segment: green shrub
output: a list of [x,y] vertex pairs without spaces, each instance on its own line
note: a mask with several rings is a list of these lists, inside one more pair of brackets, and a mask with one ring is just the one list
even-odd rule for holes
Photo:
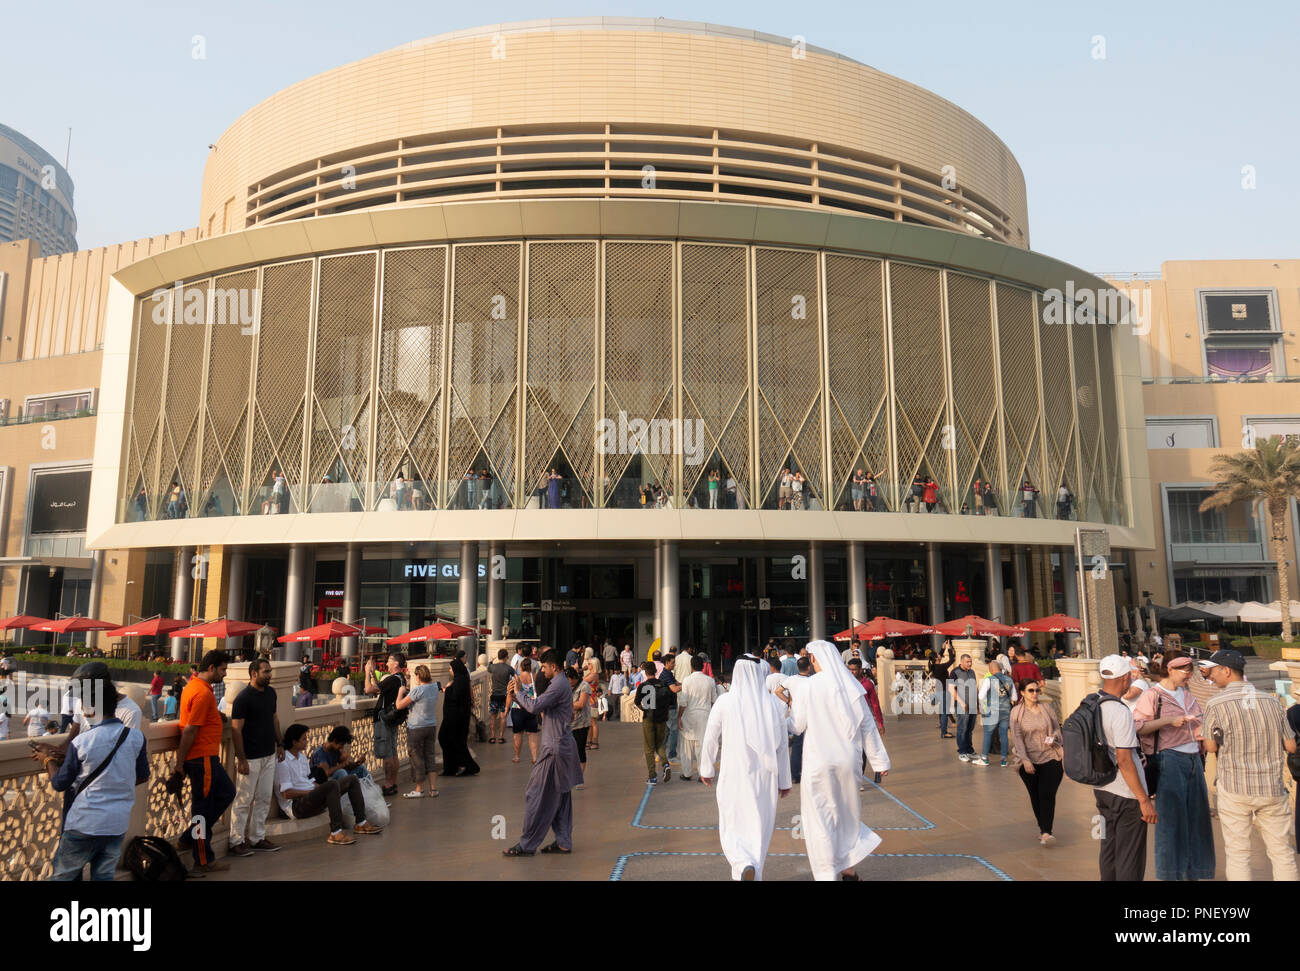
[[[94,659],[103,661],[110,669],[133,670],[165,670],[169,667],[177,667],[187,670],[190,662],[186,660],[165,660],[145,661],[127,660],[104,657]],[[15,660],[19,662],[38,663],[61,665],[74,668],[93,658],[88,653],[71,657],[60,654],[26,653],[15,653]]]

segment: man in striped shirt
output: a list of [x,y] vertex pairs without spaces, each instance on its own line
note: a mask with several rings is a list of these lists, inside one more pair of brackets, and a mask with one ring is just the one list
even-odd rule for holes
[[1251,831],[1258,828],[1271,862],[1275,881],[1300,881],[1293,851],[1288,841],[1292,822],[1282,775],[1286,752],[1297,751],[1296,738],[1276,697],[1256,689],[1244,679],[1244,660],[1238,651],[1224,649],[1199,664],[1221,691],[1205,703],[1202,730],[1207,751],[1218,755],[1218,809],[1226,855],[1227,880],[1250,880]]

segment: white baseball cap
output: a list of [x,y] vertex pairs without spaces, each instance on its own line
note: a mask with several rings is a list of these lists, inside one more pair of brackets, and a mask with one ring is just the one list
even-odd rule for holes
[[1130,673],[1132,669],[1132,660],[1116,653],[1103,658],[1100,664],[1100,674],[1103,679],[1118,679]]

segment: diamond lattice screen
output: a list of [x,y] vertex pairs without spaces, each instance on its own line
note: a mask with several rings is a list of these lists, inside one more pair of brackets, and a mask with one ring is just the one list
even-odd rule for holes
[[190,509],[197,515],[198,511],[194,504],[197,492],[195,480],[201,405],[200,398],[210,279],[177,288],[171,326],[163,422],[162,445],[156,492],[161,495],[169,489],[174,479],[185,489]]
[[1073,407],[1073,389],[1070,362],[1069,325],[1040,322],[1039,333],[1046,435],[1045,480],[1040,486],[1044,492],[1054,494],[1063,481],[1072,491],[1077,491],[1077,456]]
[[708,468],[708,459],[716,450],[737,483],[741,497],[750,497],[749,443],[748,290],[745,248],[686,245],[682,246],[682,421],[703,421],[702,463],[684,466],[684,494],[691,494]]
[[[671,244],[610,242],[605,248],[604,341],[605,417],[618,423],[620,412],[625,412],[628,420],[672,419],[673,411],[673,253]],[[612,489],[626,470],[632,456],[628,454],[604,455],[604,502],[609,500]],[[671,482],[672,455],[652,452],[643,456],[643,464],[659,482]]]
[[914,474],[932,475],[942,488],[941,500],[952,510],[954,492],[945,441],[946,390],[940,291],[941,279],[939,270],[905,264],[891,263],[889,267],[891,321],[894,367],[893,373],[898,464],[897,483],[900,490],[909,488]]
[[996,299],[1006,450],[1006,466],[999,500],[1003,502],[1003,514],[1009,512],[1013,505],[1013,492],[1026,477],[1037,485],[1041,478],[1040,413],[1038,398],[1038,369],[1032,294],[1026,290],[997,283]]
[[316,492],[324,477],[351,482],[363,497],[368,474],[366,459],[369,444],[371,356],[373,336],[377,253],[365,253],[320,259],[320,267],[313,389],[312,431],[308,484]]
[[952,440],[956,465],[956,488],[962,502],[972,502],[974,479],[979,478],[1001,480],[996,461],[991,465],[984,463],[987,456],[996,454],[997,434],[996,383],[987,378],[995,373],[990,284],[987,280],[950,272],[947,276],[949,329],[953,375],[953,394],[954,426]]
[[131,439],[128,462],[128,474],[123,485],[129,503],[140,483],[146,486],[149,518],[156,517],[160,500],[156,487],[161,419],[161,398],[163,369],[168,331],[166,320],[170,310],[172,292],[166,289],[155,301],[152,296],[140,299],[136,341],[135,369],[130,421]]
[[829,507],[823,486],[820,332],[817,260],[813,253],[758,248],[756,252],[759,487],[758,499],[769,494],[789,454],[808,480],[814,497]]
[[520,245],[514,244],[457,246],[455,252],[450,374],[450,440],[448,444],[448,479],[454,482],[470,467],[480,449],[484,452],[497,484],[511,506],[516,500],[517,363],[518,359]]
[[[442,385],[447,251],[445,247],[425,247],[385,252],[384,263],[378,381],[378,411],[375,476],[378,483],[388,482],[399,473],[432,486],[437,482],[440,440],[440,405]],[[383,491],[376,491],[376,502]]]
[[1101,406],[1101,451],[1105,459],[1107,478],[1102,489],[1103,500],[1109,508],[1108,523],[1124,523],[1127,519],[1121,450],[1123,437],[1119,428],[1117,381],[1115,375],[1114,344],[1115,326],[1100,323],[1095,329],[1099,377],[1099,399]]
[[1097,385],[1093,326],[1068,326],[1073,347],[1074,383],[1079,428],[1078,432],[1082,481],[1077,492],[1080,519],[1103,522],[1108,511],[1103,504],[1101,493],[1105,483],[1104,458],[1101,451],[1101,432],[1100,397]]
[[831,457],[833,495],[841,495],[854,472],[860,465],[869,474],[883,473],[879,484],[891,506],[894,498],[888,487],[889,452],[888,375],[882,268],[880,260],[833,255],[826,256],[827,321],[828,325]]
[[293,496],[301,496],[303,430],[310,327],[313,263],[306,260],[265,267],[263,274],[262,312],[258,335],[258,355],[254,403],[254,424],[248,485],[250,503],[274,468],[284,473]]
[[205,427],[198,508],[203,509],[215,482],[223,475],[236,497],[245,495],[247,488],[245,460],[249,389],[252,367],[252,352],[256,340],[257,290],[258,274],[255,269],[217,278],[213,293],[213,325],[211,330],[206,399],[204,403]]
[[597,244],[593,242],[530,243],[528,254],[528,300],[525,428],[526,455],[523,476],[525,484],[535,483],[550,466],[558,450],[569,463],[579,488],[594,502],[595,454],[595,356],[597,336]]

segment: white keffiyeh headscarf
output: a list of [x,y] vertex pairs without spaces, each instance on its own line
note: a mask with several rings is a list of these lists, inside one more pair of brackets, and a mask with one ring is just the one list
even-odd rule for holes
[[777,769],[776,755],[780,742],[780,733],[785,732],[785,726],[766,688],[767,666],[751,655],[745,655],[738,660],[733,669],[731,685],[728,695],[735,699],[733,705],[739,713],[746,743],[752,752],[758,768],[774,773]]
[[823,713],[829,718],[837,734],[843,737],[854,738],[861,732],[863,719],[869,717],[867,708],[862,702],[865,690],[848,669],[834,645],[824,640],[808,642],[808,651],[817,661],[820,670],[814,676],[830,683],[833,688],[825,694],[829,701]]

